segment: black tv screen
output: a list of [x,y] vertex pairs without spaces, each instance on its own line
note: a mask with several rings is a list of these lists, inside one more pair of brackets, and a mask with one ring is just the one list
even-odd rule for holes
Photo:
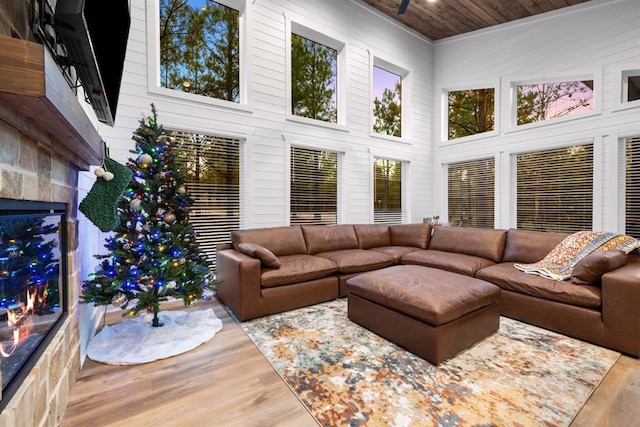
[[115,119],[130,26],[130,13],[129,0],[57,0],[54,17],[54,27],[65,49],[69,65],[73,65],[75,69],[89,101],[99,121],[113,126]]

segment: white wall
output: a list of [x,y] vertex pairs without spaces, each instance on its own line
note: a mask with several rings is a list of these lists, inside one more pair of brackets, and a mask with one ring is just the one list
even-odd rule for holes
[[[619,172],[618,157],[621,153],[619,139],[633,134],[640,135],[640,107],[619,110],[616,100],[619,96],[620,69],[640,69],[640,3],[636,0],[595,0],[546,15],[436,42],[434,48],[434,91],[433,106],[436,117],[440,117],[440,96],[443,88],[497,82],[500,88],[496,100],[499,117],[497,135],[462,142],[441,141],[442,125],[440,119],[435,119],[432,134],[435,146],[434,166],[437,171],[435,189],[437,206],[446,206],[444,163],[496,156],[496,195],[497,199],[496,226],[504,228],[515,227],[515,201],[512,195],[514,186],[511,158],[514,153],[565,146],[575,143],[594,142],[594,229],[624,232],[624,224],[622,183],[618,177]],[[591,73],[599,80],[601,91],[596,93],[596,114],[573,120],[525,129],[512,129],[510,122],[509,100],[510,82],[531,78],[535,79],[576,76]],[[447,217],[444,208],[441,217]]]
[[[428,161],[431,153],[432,43],[358,2],[341,0],[246,0],[245,47],[249,54],[243,66],[247,69],[248,95],[247,103],[239,108],[230,108],[185,97],[173,90],[155,94],[148,61],[155,61],[153,37],[149,30],[155,23],[153,12],[158,0],[131,0],[132,25],[115,128],[100,125],[99,130],[109,145],[112,157],[123,162],[132,155],[128,151],[134,147],[131,137],[141,118],[150,115],[150,103],[154,103],[158,112],[158,121],[165,127],[242,137],[246,141],[243,152],[241,185],[244,196],[242,227],[262,227],[288,224],[288,144],[302,143],[344,152],[343,187],[343,223],[372,222],[371,153],[409,161],[410,221],[419,221],[434,209],[430,184],[432,179]],[[286,49],[289,40],[286,31],[287,19],[343,42],[346,46],[346,125],[337,129],[288,120]],[[397,141],[371,136],[370,54],[410,71],[403,88],[408,95],[402,106],[411,113],[403,125],[403,134],[409,135]]]

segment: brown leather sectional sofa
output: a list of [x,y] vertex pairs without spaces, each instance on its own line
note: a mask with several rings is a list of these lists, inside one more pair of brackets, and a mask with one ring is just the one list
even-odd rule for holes
[[428,224],[350,224],[331,226],[290,226],[232,231],[231,244],[219,246],[217,254],[218,297],[241,321],[347,296],[346,281],[357,274],[399,264],[411,264],[432,267],[484,280],[501,287],[499,306],[502,315],[623,352],[636,357],[640,357],[640,255],[627,255],[627,264],[605,273],[591,284],[576,284],[569,280],[559,282],[523,272],[514,267],[514,263],[532,263],[540,260],[568,235],[519,230],[481,229],[458,227],[433,227]]

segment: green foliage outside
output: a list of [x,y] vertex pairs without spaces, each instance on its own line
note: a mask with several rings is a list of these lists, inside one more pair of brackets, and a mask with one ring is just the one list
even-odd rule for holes
[[592,106],[593,92],[593,80],[588,81],[573,81],[517,86],[517,124],[522,125],[567,116]]
[[398,137],[402,137],[401,120],[401,80],[396,83],[393,90],[385,88],[383,92],[382,99],[374,98],[374,107],[373,111],[374,117],[374,123],[373,128],[374,132]]
[[483,89],[474,89],[448,92],[448,139],[451,140],[494,130],[495,112],[495,92],[493,88],[485,88]]
[[198,1],[172,0],[160,0],[160,80],[163,87],[234,102],[240,102],[239,17],[238,11],[212,1],[202,2],[205,6],[197,7]]

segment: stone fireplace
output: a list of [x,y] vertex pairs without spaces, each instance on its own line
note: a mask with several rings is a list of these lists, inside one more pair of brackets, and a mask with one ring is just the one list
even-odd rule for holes
[[81,285],[78,215],[78,173],[101,161],[103,151],[101,139],[80,103],[76,94],[68,85],[63,74],[47,50],[34,38],[31,25],[31,0],[13,0],[0,2],[0,198],[21,201],[38,201],[66,205],[66,219],[59,229],[66,234],[66,278],[68,285],[66,315],[35,363],[10,396],[2,396],[0,418],[0,425],[13,426],[57,425],[61,423],[69,395],[80,369],[79,296]]

